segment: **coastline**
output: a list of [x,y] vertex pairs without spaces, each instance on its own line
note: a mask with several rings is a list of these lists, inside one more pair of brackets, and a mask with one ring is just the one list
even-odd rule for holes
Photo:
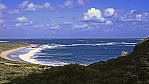
[[21,47],[9,50],[5,51],[4,50],[1,54],[0,52],[0,57],[11,61],[21,62],[16,59],[12,57],[11,56],[12,53],[19,51],[26,48],[35,48],[29,52],[28,53],[19,55],[19,57],[22,61],[23,60],[24,63],[38,64],[42,65],[55,66],[60,66],[67,65],[67,63],[59,62],[61,63],[54,62],[50,62],[50,64],[40,63],[34,59],[31,58],[35,53],[40,51],[41,50],[43,49],[41,48],[46,48],[46,47],[52,48],[54,48],[50,46],[50,47],[49,46],[45,46],[39,47],[39,45],[30,44],[32,45],[29,46]]
[[[104,42],[100,43],[96,42],[98,43],[91,43],[87,44],[83,43],[84,44],[80,43],[80,44],[74,43],[67,45],[69,44],[45,44],[41,45],[43,44],[34,45],[30,44],[32,45],[23,46],[25,47],[20,47],[16,49],[8,48],[13,50],[11,50],[5,51],[0,54],[2,58],[13,61],[21,62],[25,63],[36,64],[44,65],[53,66],[61,66],[66,65],[70,63],[70,62],[66,60],[70,59],[72,58],[65,58],[67,59],[62,58],[67,61],[63,62],[65,61],[62,61],[49,59],[48,61],[40,60],[40,53],[42,53],[41,49],[42,50],[47,49],[51,49],[59,47],[76,46],[74,47],[79,46],[93,46],[98,44],[99,46],[102,45],[100,46],[104,45],[102,46],[107,45],[107,46],[110,45],[116,45],[118,44],[126,46],[129,45],[133,45],[137,43],[131,42],[115,42],[115,43],[113,42],[113,44],[109,44],[112,43],[112,42]],[[88,65],[92,62],[89,61],[87,61],[91,59],[89,58],[88,57],[86,62],[86,59],[83,63],[82,60],[84,60],[84,58],[82,59],[78,59],[81,60],[80,64],[83,65]],[[49,55],[53,55],[57,56],[58,54],[58,56],[62,54],[60,53],[56,54],[58,53],[54,54],[47,54]],[[17,55],[16,53],[14,56],[14,58],[11,54],[15,52],[16,52],[19,51]],[[70,52],[72,53],[67,53],[65,54],[64,52],[64,56],[68,55],[72,55],[70,54],[75,52]],[[103,59],[99,59],[101,60],[105,60],[106,58],[101,58]],[[112,58],[107,58],[107,59],[111,59]],[[21,51],[24,50],[26,51]],[[86,63],[88,62],[88,64]],[[44,58],[44,55],[43,56]]]
[[15,59],[10,56],[12,53],[16,52],[25,48],[34,47],[38,46],[36,45],[31,44],[30,46],[21,47],[9,50],[5,51],[4,50],[1,54],[0,52],[0,57],[11,61],[19,61]]

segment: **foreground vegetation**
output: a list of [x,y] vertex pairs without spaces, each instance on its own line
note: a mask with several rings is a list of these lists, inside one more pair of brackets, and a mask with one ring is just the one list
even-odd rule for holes
[[[32,72],[36,72],[37,73],[45,69],[46,68],[47,68],[46,66],[36,65],[29,64],[25,63],[21,63],[13,61],[11,61],[4,59],[0,57],[0,84],[11,82],[9,81],[17,77],[21,76],[25,76],[30,73]],[[17,48],[20,47],[29,46],[29,44],[23,43],[10,44],[4,43],[0,43],[0,54],[3,50],[4,51]]]
[[118,58],[109,60],[105,62],[103,61],[92,64],[88,66],[82,66],[78,64],[72,64],[64,66],[54,67],[45,70],[39,73],[35,72],[25,76],[21,76],[11,80],[10,84],[149,84],[149,38],[145,39],[135,46],[133,52],[125,56],[122,56]]

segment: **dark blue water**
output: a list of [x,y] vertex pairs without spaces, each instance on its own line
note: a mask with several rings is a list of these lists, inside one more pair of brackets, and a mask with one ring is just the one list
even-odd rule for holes
[[[122,51],[132,52],[134,46],[137,43],[142,40],[140,39],[128,38],[130,39],[16,39],[11,39],[7,40],[5,39],[0,41],[7,41],[8,43],[25,42],[33,44],[40,44],[42,49],[39,53],[38,51],[34,56],[31,57],[33,58],[39,62],[45,64],[53,65],[51,64],[54,63],[54,62],[58,64],[61,63],[77,63],[87,65],[96,62],[101,61],[105,61],[112,58],[116,58],[121,55]],[[29,50],[24,50],[17,52],[13,54],[14,57],[18,57],[19,54],[30,52],[28,51],[32,49],[27,49]],[[43,46],[47,46],[45,47],[43,49]],[[52,45],[52,49],[51,47]]]

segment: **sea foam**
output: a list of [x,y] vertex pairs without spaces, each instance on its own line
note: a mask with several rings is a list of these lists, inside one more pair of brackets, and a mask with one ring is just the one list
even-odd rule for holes
[[[27,62],[34,64],[48,65],[51,66],[61,66],[69,64],[70,63],[67,63],[59,61],[54,61],[56,60],[52,61],[53,60],[47,61],[43,61],[38,59],[38,57],[41,57],[36,54],[42,51],[42,50],[49,49],[53,49],[62,47],[66,47],[79,46],[109,46],[113,45],[122,46],[133,46],[137,43],[133,43],[121,42],[106,42],[108,43],[103,43],[89,44],[68,44],[70,45],[57,44],[43,45],[36,48],[32,48],[29,52],[25,54],[19,55],[19,58],[24,61]],[[43,54],[45,53],[40,53]]]
[[19,55],[19,58],[24,61],[27,62],[34,64],[48,65],[51,66],[62,66],[68,64],[68,63],[58,61],[54,61],[48,62],[39,61],[33,58],[38,52],[41,52],[41,50],[48,49],[46,48],[51,49],[58,47],[59,46],[54,45],[56,46],[43,45],[37,48],[32,48],[29,52],[25,54]]
[[35,64],[39,64],[36,60],[31,57],[34,56],[36,53],[41,51],[43,49],[41,48],[36,48],[32,50],[29,52],[29,53],[21,55],[19,55],[19,58],[26,62],[32,63]]
[[9,41],[7,41],[0,41],[0,43],[5,43]]

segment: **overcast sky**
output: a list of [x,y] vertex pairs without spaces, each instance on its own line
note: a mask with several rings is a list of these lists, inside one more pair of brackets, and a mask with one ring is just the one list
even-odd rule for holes
[[149,35],[149,0],[0,0],[0,37],[1,39],[6,38],[127,38],[148,37]]

